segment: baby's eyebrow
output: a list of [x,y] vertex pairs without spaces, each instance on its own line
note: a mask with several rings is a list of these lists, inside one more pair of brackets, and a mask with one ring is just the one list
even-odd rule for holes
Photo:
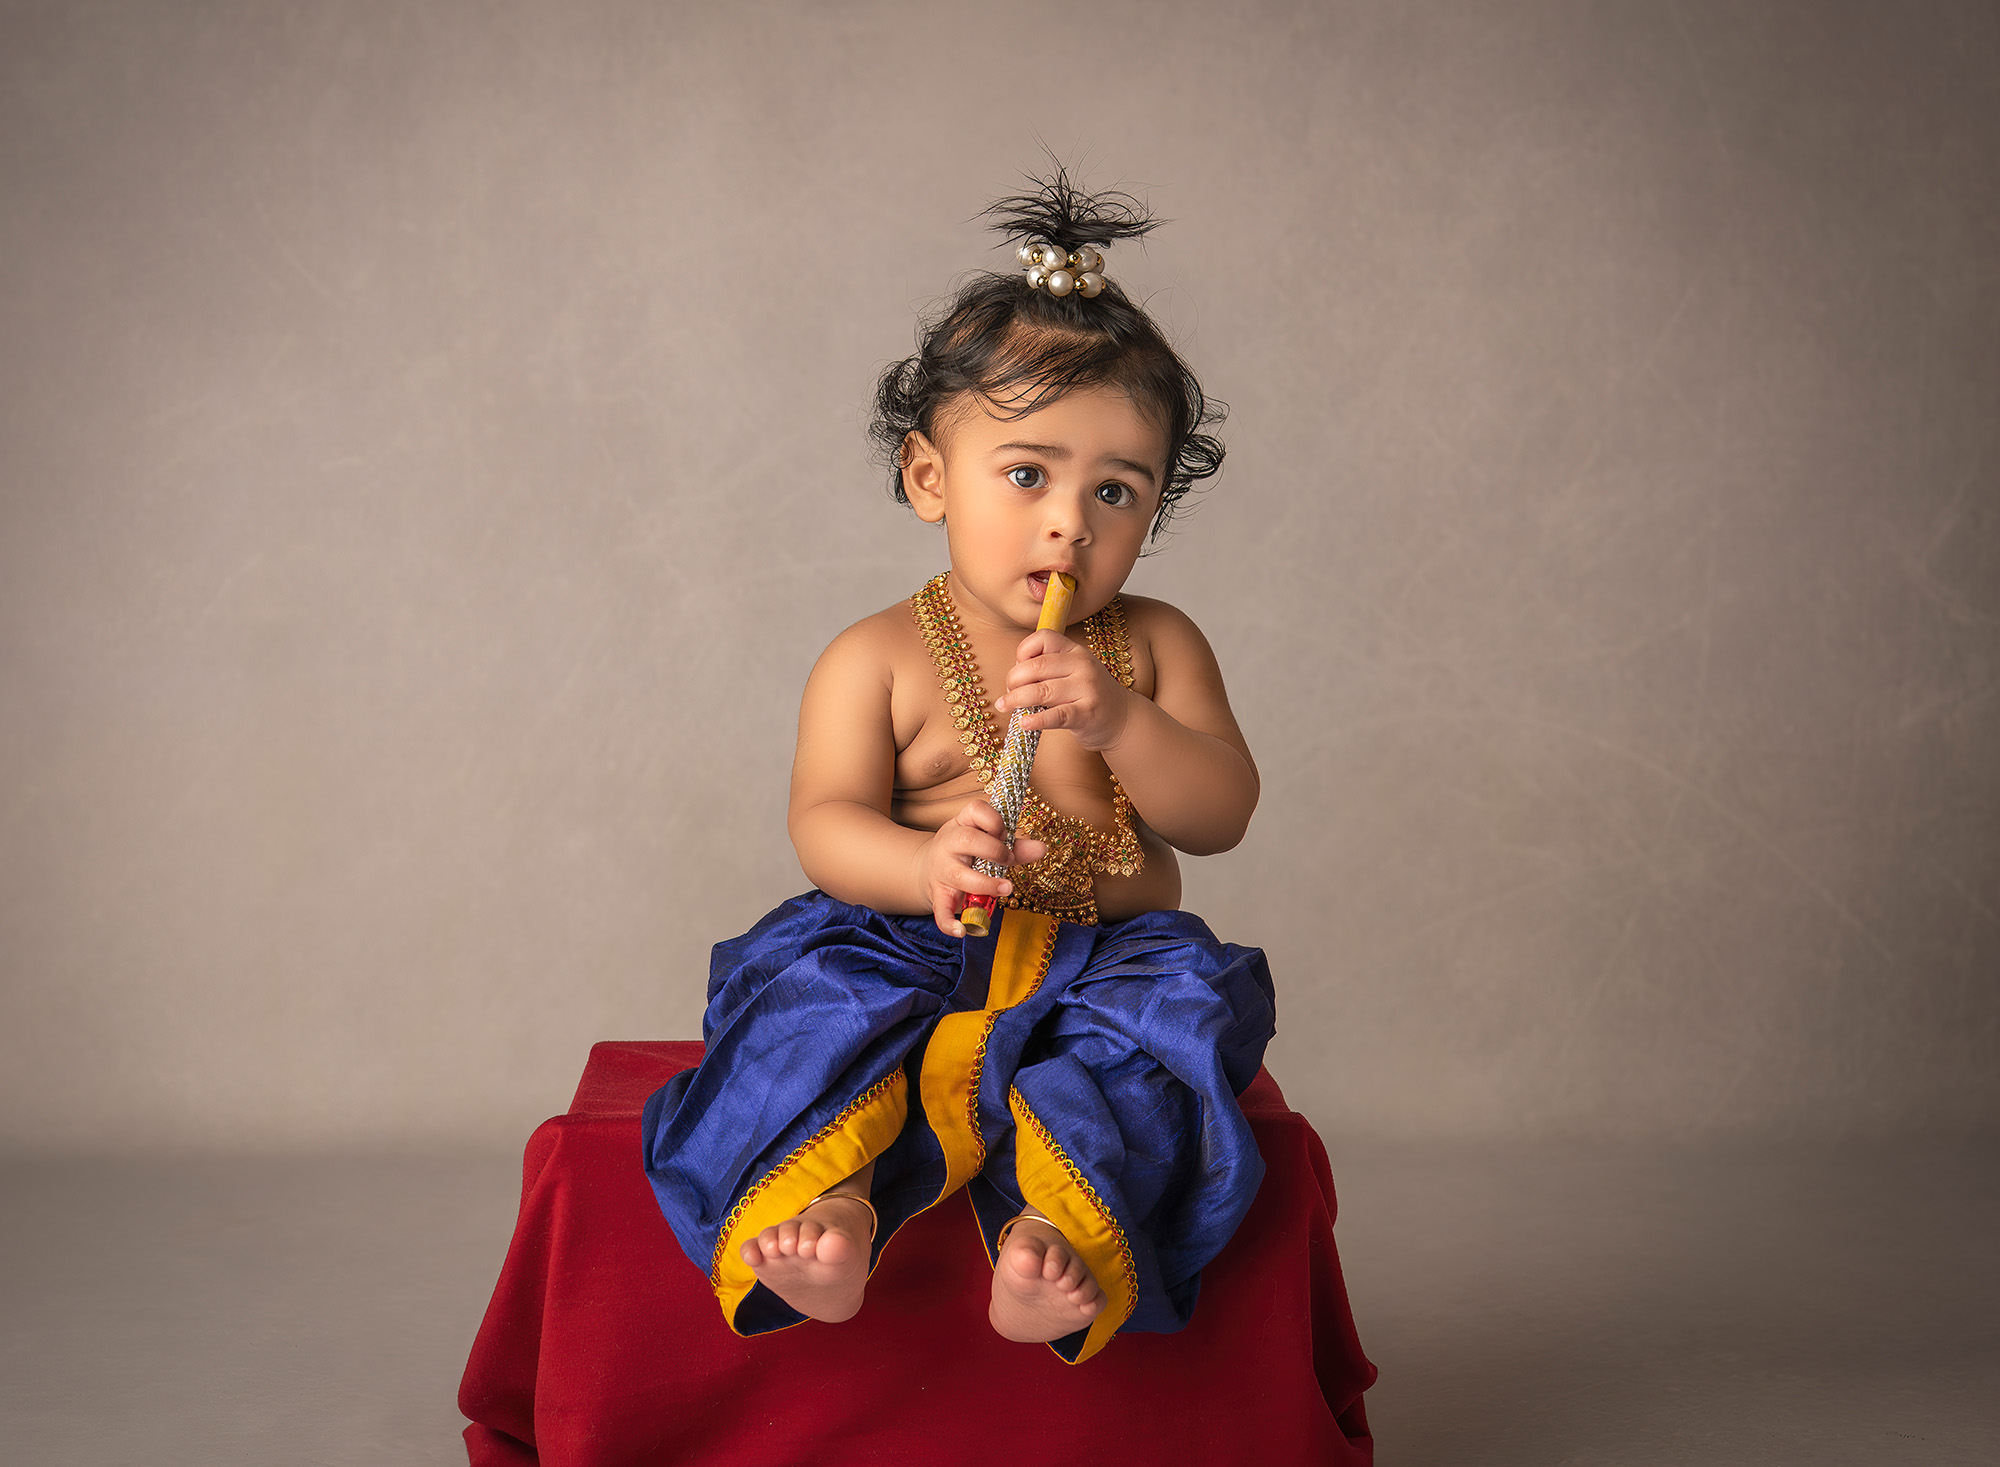
[[[992,451],[996,454],[1011,451],[1021,451],[1034,453],[1059,461],[1067,461],[1075,456],[1067,446],[1021,442],[1009,442],[999,445]],[[1108,464],[1123,468],[1145,478],[1149,484],[1157,482],[1153,471],[1145,465],[1127,458],[1113,455],[1102,460]]]

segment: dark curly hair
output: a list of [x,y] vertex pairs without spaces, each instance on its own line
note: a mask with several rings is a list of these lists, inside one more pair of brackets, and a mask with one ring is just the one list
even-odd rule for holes
[[[968,394],[986,404],[1009,403],[1002,417],[1020,418],[1075,390],[1109,385],[1121,388],[1166,431],[1166,475],[1151,533],[1156,538],[1188,491],[1220,469],[1225,447],[1204,430],[1224,419],[1226,406],[1206,398],[1196,377],[1145,311],[1110,280],[1096,297],[1053,296],[1014,273],[981,272],[962,285],[942,312],[919,323],[916,354],[885,369],[878,383],[869,434],[889,470],[892,497],[907,504],[901,473],[901,449],[911,430],[934,440],[938,419]],[[1161,223],[1124,191],[1084,194],[1059,165],[1051,179],[1032,179],[1037,191],[998,200],[982,213],[1009,242],[1044,241],[1069,252],[1144,236]]]

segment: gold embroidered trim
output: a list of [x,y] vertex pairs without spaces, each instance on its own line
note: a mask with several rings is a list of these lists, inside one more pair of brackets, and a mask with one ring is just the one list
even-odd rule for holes
[[1016,1117],[1025,1122],[1042,1144],[1060,1164],[1071,1182],[1086,1199],[1116,1239],[1120,1268],[1126,1292],[1126,1307],[1120,1323],[1129,1318],[1136,1306],[1137,1296],[1136,1264],[1124,1231],[1087,1178],[1059,1145],[1044,1125],[1014,1091]]
[[844,1129],[854,1117],[902,1082],[902,1072],[897,1069],[865,1091],[830,1121],[751,1186],[736,1203],[719,1230],[709,1272],[712,1285],[718,1289],[722,1286],[721,1271],[724,1253],[731,1234],[744,1213],[758,1197],[801,1159],[828,1138]]
[[979,1118],[979,1094],[987,1045],[998,1018],[998,1012],[989,1010],[986,1015],[969,1065],[969,1083],[966,1098],[966,1123],[973,1150],[972,1176],[983,1170],[987,1157],[987,1150]]
[[[966,1106],[966,1119],[974,1150],[975,1160],[972,1171],[975,1176],[983,1169],[988,1154],[979,1119],[979,1096],[987,1045],[1001,1010],[989,1007],[971,1058]],[[1030,998],[1040,989],[1050,967],[1060,930],[1060,921],[1051,921],[1046,930],[1038,953],[1033,963],[1033,980],[1009,1008]],[[989,997],[992,985],[1000,981],[999,975],[989,976]]]
[[[1041,860],[1008,869],[1016,890],[1005,904],[1088,925],[1098,922],[1093,877],[1099,873],[1131,877],[1143,870],[1144,856],[1133,823],[1132,805],[1115,774],[1111,774],[1113,824],[1107,831],[1053,809],[1030,788],[1015,835],[1043,840],[1049,848]],[[938,672],[949,715],[976,778],[990,790],[1005,742],[986,697],[978,666],[947,590],[947,573],[940,573],[911,597],[913,615]],[[1116,598],[1071,630],[1128,689],[1134,677],[1126,617],[1121,599]]]

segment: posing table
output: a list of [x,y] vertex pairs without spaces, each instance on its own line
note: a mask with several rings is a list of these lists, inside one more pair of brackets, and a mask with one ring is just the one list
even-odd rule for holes
[[838,1326],[812,1322],[748,1340],[726,1328],[706,1278],[682,1253],[658,1209],[642,1168],[639,1117],[645,1098],[671,1075],[700,1062],[698,1041],[596,1043],[568,1113],[545,1122],[528,1142],[517,1228],[459,1389],[472,1467],[621,1467],[677,1463],[783,1467],[932,1463],[976,1467],[1073,1462],[1362,1466],[1373,1461],[1361,1394],[1375,1377],[1355,1333],[1333,1239],[1335,1196],[1324,1146],[1263,1071],[1240,1098],[1268,1170],[1251,1210],[1229,1245],[1204,1271],[1195,1317],[1181,1333],[1121,1335],[1095,1359],[1069,1367],[1045,1347],[1002,1341],[986,1323],[990,1273],[969,1203],[962,1192],[908,1222],[881,1258],[859,1315]]

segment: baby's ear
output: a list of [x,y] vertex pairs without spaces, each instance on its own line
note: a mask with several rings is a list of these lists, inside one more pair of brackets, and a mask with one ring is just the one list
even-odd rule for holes
[[943,471],[942,456],[936,446],[922,433],[913,430],[906,435],[900,453],[902,484],[906,497],[920,519],[930,523],[941,523],[946,513],[942,491]]

